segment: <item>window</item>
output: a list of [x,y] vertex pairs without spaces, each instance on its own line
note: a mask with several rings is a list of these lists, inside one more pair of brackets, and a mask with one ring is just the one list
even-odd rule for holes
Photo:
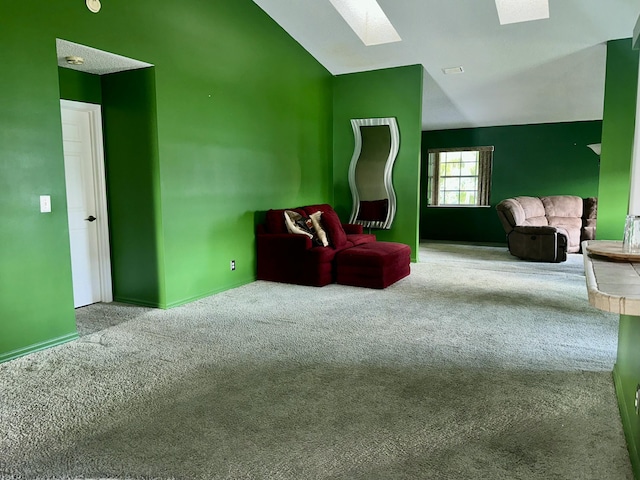
[[428,181],[427,204],[431,206],[488,206],[490,193],[492,160],[494,147],[483,147],[448,149],[434,149],[428,151]]

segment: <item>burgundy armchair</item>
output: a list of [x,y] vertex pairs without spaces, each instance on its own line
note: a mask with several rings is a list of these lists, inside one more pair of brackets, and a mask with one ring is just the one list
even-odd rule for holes
[[[363,226],[353,224],[342,224],[338,216],[329,204],[319,204],[295,208],[271,210],[267,211],[265,223],[257,226],[256,242],[257,246],[257,279],[314,286],[323,286],[335,282],[335,254],[347,248],[376,241],[375,234],[363,234]],[[308,216],[318,211],[322,211],[321,222],[329,241],[329,245],[325,247],[316,245],[308,236],[298,234],[288,233],[284,217],[285,210],[293,210],[304,216]]]

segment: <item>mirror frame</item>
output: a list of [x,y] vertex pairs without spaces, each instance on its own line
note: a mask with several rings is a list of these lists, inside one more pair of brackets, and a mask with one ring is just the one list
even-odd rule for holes
[[[352,195],[353,206],[349,223],[362,225],[367,228],[390,229],[396,212],[396,195],[393,187],[392,176],[393,166],[398,154],[400,138],[397,122],[395,117],[389,117],[385,118],[375,118],[351,119],[351,123],[354,135],[355,144],[354,151],[349,168],[348,179]],[[362,138],[360,126],[389,126],[391,142],[389,154],[385,164],[383,176],[383,181],[388,200],[388,206],[387,215],[384,221],[358,220],[357,219],[360,208],[360,200],[357,188],[356,179],[356,167],[362,151]]]

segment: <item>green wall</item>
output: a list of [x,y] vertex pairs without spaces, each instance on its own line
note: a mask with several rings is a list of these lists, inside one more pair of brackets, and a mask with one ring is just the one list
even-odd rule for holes
[[636,478],[640,478],[640,458],[639,454],[640,440],[640,418],[635,410],[635,400],[636,390],[640,385],[640,335],[640,318],[636,316],[620,315],[617,358],[613,373],[620,412],[632,464]]
[[164,282],[161,211],[156,102],[155,68],[146,68],[102,76],[103,116],[106,172],[112,270],[113,297],[115,301],[152,306],[166,306]]
[[[632,43],[631,38],[607,42],[607,61],[602,141],[602,157],[599,187],[598,238],[603,239],[622,240],[625,218],[627,214],[630,186],[630,174],[632,162],[638,80],[638,51],[631,48]],[[635,477],[640,478],[640,419],[634,407],[636,391],[640,383],[640,320],[637,316],[620,315],[617,356],[613,374],[620,413]]]
[[59,86],[61,99],[69,100],[87,103],[98,104],[102,104],[102,85],[100,76],[82,72],[66,68],[58,67]]
[[333,126],[334,144],[333,157],[334,201],[335,209],[343,221],[347,221],[350,217],[352,202],[348,181],[348,171],[354,148],[354,137],[350,121],[353,118],[396,117],[400,133],[400,147],[398,156],[394,165],[393,180],[397,197],[397,211],[391,230],[374,230],[378,240],[399,242],[412,246],[412,260],[417,261],[419,241],[418,228],[419,198],[420,183],[419,179],[421,134],[423,67],[419,65],[404,67],[337,76],[334,80],[334,104]]
[[599,239],[622,240],[625,221],[628,210],[631,165],[635,124],[636,101],[638,78],[638,51],[631,48],[631,38],[607,42],[607,53],[605,95],[602,134],[602,146],[597,229]]
[[[161,9],[151,0],[110,0],[97,15],[89,12],[82,1],[62,0],[40,4],[37,9],[24,2],[0,2],[0,18],[10,19],[0,30],[0,61],[9,66],[0,76],[0,266],[0,361],[76,337],[73,305],[59,105],[60,97],[104,102],[108,169],[108,195],[110,206],[120,201],[118,226],[112,232],[116,292],[131,274],[143,280],[141,295],[161,307],[170,307],[251,281],[255,278],[254,211],[332,200],[332,76],[250,0],[215,2],[192,0],[163,4]],[[155,93],[131,89],[129,100],[156,110],[155,125],[138,125],[147,137],[147,146],[133,145],[130,153],[114,152],[109,140],[114,134],[108,120],[136,108],[131,104],[113,107],[113,93],[104,89],[104,79],[98,96],[95,83],[57,70],[55,38],[60,38],[154,64],[154,79],[146,78],[147,85],[155,84]],[[143,265],[157,263],[157,279],[141,271],[121,272],[120,268],[148,246]],[[38,195],[51,194],[53,213],[39,214]],[[136,243],[128,241],[134,221],[140,220],[145,237]],[[229,260],[236,260],[237,270],[230,272]]]
[[600,142],[602,122],[598,121],[578,122],[431,131],[423,132],[423,158],[427,159],[427,149],[441,148],[495,146],[493,163],[490,207],[426,207],[427,160],[423,162],[420,226],[421,238],[428,239],[479,242],[505,243],[505,233],[498,219],[495,207],[501,200],[516,196],[536,196],[569,194],[584,197],[597,196],[598,191],[599,157],[585,145]]
[[[0,61],[12,68],[5,68],[0,76],[0,214],[3,223],[0,229],[0,354],[0,362],[33,350],[74,338],[76,330],[73,305],[64,179],[58,85],[54,37],[44,43],[38,42],[39,32],[28,24],[27,18],[47,24],[39,11],[14,2],[5,2],[0,5],[1,18],[24,17],[25,22],[5,22],[1,31]],[[39,213],[39,196],[43,194],[51,195],[53,212],[46,214]],[[40,62],[46,63],[48,58],[51,68],[39,69]],[[15,45],[23,45],[25,50],[17,49]]]

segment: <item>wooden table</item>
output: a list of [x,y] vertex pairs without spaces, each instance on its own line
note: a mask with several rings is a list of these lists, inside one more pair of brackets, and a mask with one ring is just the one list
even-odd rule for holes
[[622,242],[589,240],[582,243],[585,272],[589,301],[592,306],[605,311],[622,314],[640,316],[640,253],[626,253],[622,251]]

